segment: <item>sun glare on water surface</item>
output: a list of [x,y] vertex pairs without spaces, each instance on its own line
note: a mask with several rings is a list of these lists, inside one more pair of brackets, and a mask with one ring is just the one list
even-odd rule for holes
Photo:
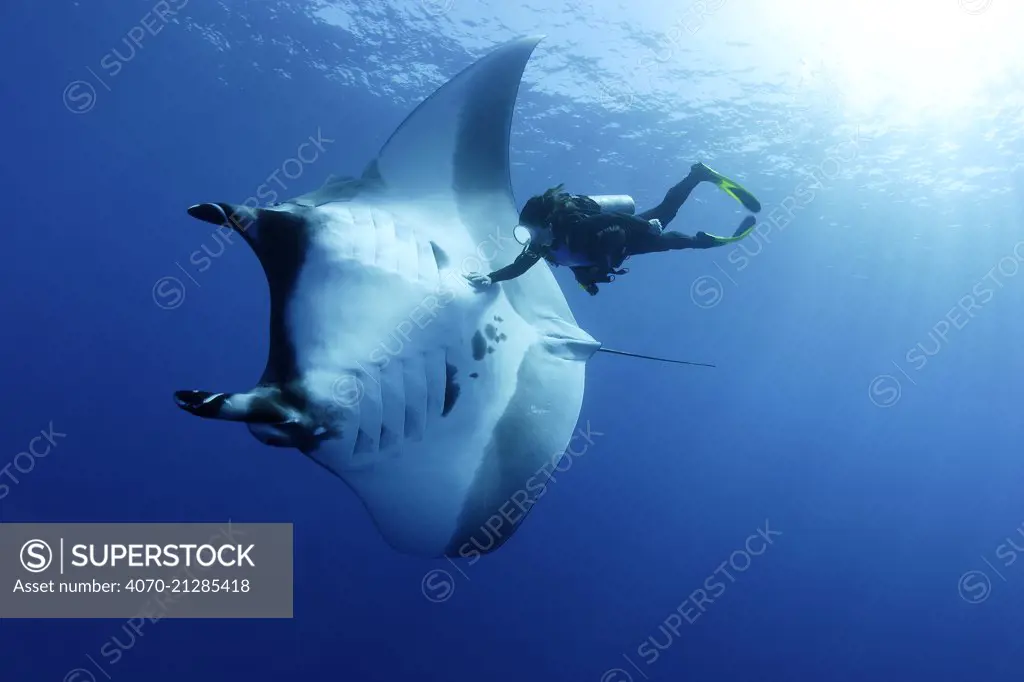
[[834,87],[847,113],[858,117],[878,115],[894,122],[908,122],[920,117],[945,117],[961,115],[978,108],[1000,94],[999,88],[1012,88],[1024,58],[1019,34],[1024,27],[1024,2],[1018,0],[826,0],[789,0],[764,6],[772,18],[799,47],[805,51],[804,60]]

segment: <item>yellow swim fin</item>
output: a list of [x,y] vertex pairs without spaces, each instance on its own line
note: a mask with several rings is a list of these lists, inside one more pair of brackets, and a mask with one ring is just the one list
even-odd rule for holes
[[706,180],[710,181],[753,213],[758,213],[761,209],[761,204],[749,191],[734,181],[702,163],[698,163],[691,166],[691,171],[701,173]]
[[709,239],[714,241],[715,245],[722,245],[738,241],[746,237],[753,231],[756,224],[756,219],[752,216],[746,216],[731,237],[723,237],[705,233]]

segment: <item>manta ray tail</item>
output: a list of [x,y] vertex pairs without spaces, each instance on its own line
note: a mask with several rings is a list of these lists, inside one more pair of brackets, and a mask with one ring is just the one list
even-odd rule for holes
[[687,365],[709,367],[713,368],[717,365],[706,363],[696,362],[645,355],[602,347],[598,349],[598,352],[650,360],[666,363]]

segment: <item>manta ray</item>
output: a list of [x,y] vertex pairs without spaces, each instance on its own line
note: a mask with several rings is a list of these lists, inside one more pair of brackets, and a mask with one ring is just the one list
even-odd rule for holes
[[508,42],[465,69],[420,104],[395,131],[359,177],[340,180],[269,208],[206,202],[187,209],[193,218],[238,230],[262,264],[270,290],[270,344],[265,370],[257,385],[247,392],[177,391],[177,406],[200,417],[243,422],[263,444],[296,449],[344,481],[360,498],[386,542],[401,552],[422,557],[474,557],[500,548],[528,514],[574,435],[584,395],[586,363],[602,345],[579,327],[549,267],[541,262],[523,276],[481,292],[468,285],[464,275],[512,261],[522,248],[511,236],[518,219],[510,186],[509,139],[513,111],[525,66],[543,35]]

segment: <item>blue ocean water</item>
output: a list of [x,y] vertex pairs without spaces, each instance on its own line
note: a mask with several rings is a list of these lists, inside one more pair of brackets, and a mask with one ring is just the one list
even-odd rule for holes
[[[1024,90],[1016,34],[1024,9],[1004,0],[856,4],[706,0],[669,7],[651,2],[504,3],[462,0],[93,2],[7,3],[0,11],[6,203],[2,353],[5,362],[0,521],[19,522],[285,522],[294,524],[294,618],[287,620],[160,620],[132,633],[123,620],[0,620],[0,680],[602,680],[1018,680],[1024,570],[1021,357]],[[716,368],[677,367],[603,354],[590,361],[580,426],[594,436],[583,455],[570,457],[514,540],[472,566],[404,557],[386,546],[360,503],[342,483],[294,451],[263,447],[240,426],[195,419],[176,409],[170,395],[179,388],[241,389],[255,382],[266,358],[268,296],[263,273],[249,249],[185,215],[185,207],[200,201],[241,201],[275,174],[282,199],[313,189],[333,175],[357,174],[414,106],[457,72],[508,39],[546,33],[527,69],[512,128],[513,185],[518,202],[559,182],[580,193],[628,193],[649,207],[699,159],[739,180],[762,199],[761,230],[734,247],[635,258],[630,272],[591,299],[562,271],[557,274],[580,325],[611,348],[716,363]],[[743,215],[727,197],[702,186],[672,225],[683,231],[728,232]],[[281,167],[312,136],[322,151],[292,180]],[[55,443],[47,456],[16,460],[41,430]]]

